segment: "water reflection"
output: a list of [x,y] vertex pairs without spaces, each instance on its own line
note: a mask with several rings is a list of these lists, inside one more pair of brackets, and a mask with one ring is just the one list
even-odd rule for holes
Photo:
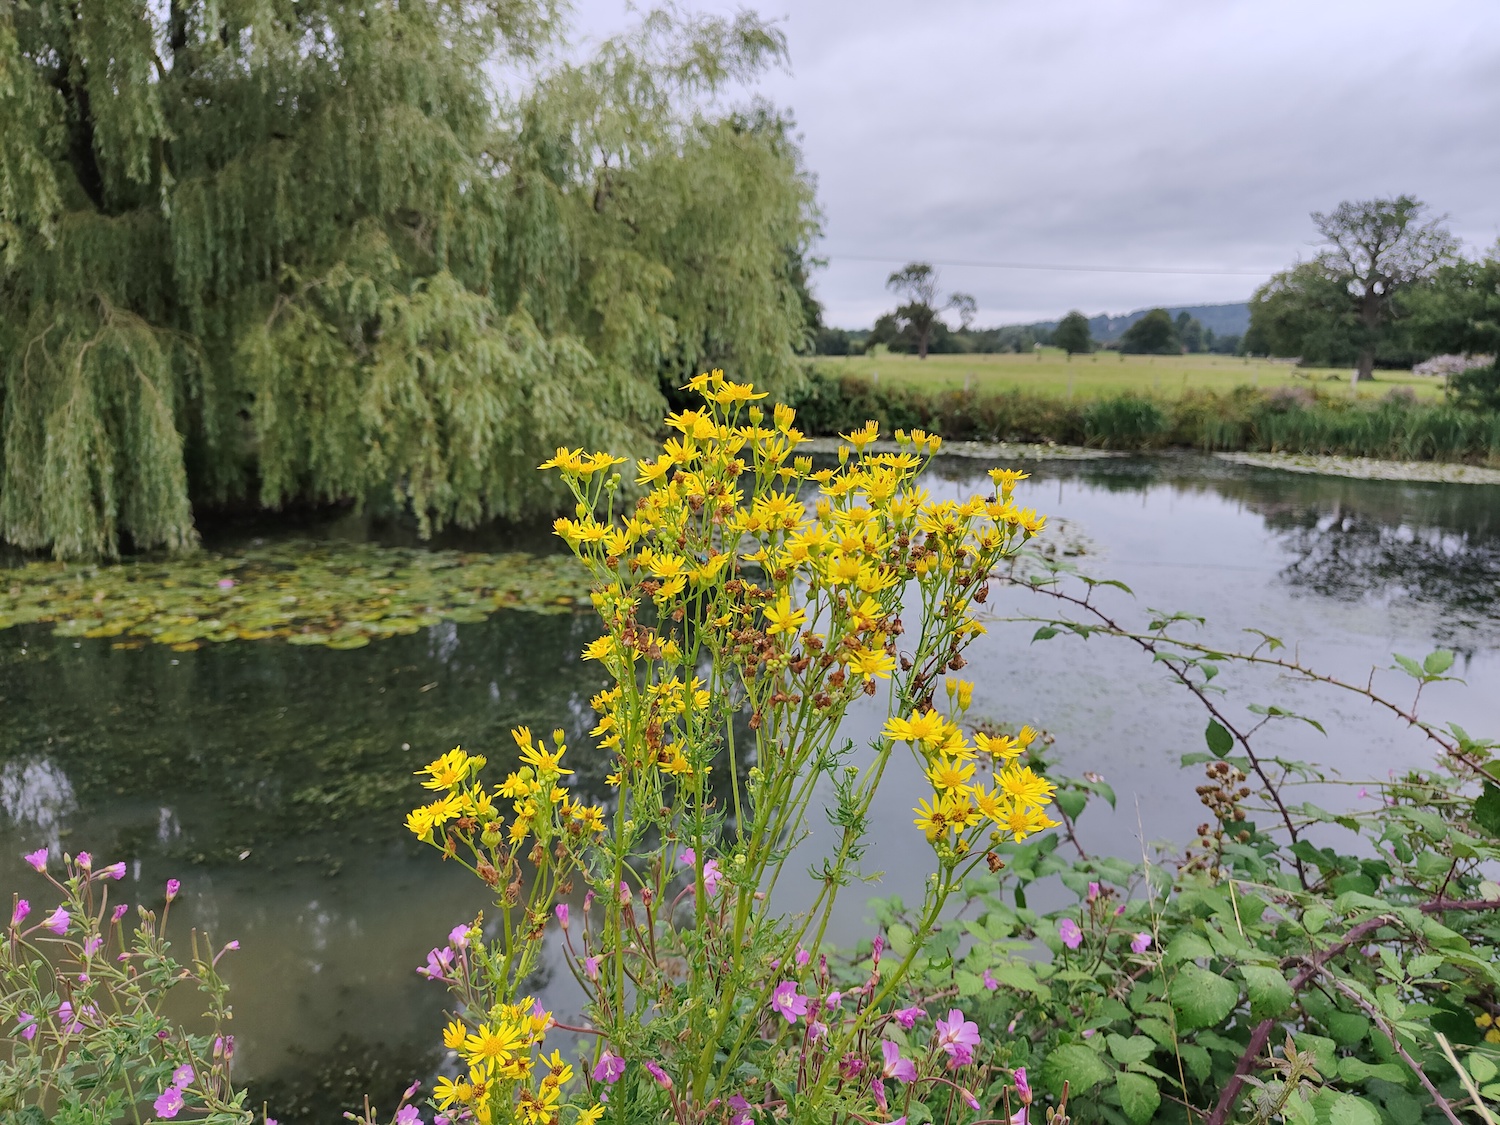
[[[185,881],[177,922],[242,942],[228,963],[243,1073],[286,1125],[328,1120],[366,1093],[387,1106],[410,1079],[433,1072],[445,993],[414,974],[430,946],[484,904],[480,886],[405,837],[399,824],[415,793],[412,772],[434,753],[461,743],[504,767],[514,753],[509,728],[566,729],[579,786],[600,795],[608,763],[583,750],[601,672],[577,655],[594,633],[592,619],[502,613],[479,625],[445,625],[344,653],[265,642],[212,646],[187,654],[53,638],[36,629],[0,632],[0,868],[12,889],[36,885],[18,855],[44,843],[130,862],[127,898],[157,903],[166,877]],[[1020,500],[1067,519],[1103,550],[1078,561],[1084,569],[1130,583],[1137,598],[1110,592],[1123,614],[1151,605],[1204,613],[1219,637],[1251,624],[1302,643],[1307,658],[1357,678],[1395,650],[1420,654],[1440,642],[1464,651],[1463,671],[1473,682],[1500,682],[1500,488],[1337,480],[1234,466],[1201,457],[1163,457],[1033,465]],[[996,625],[971,653],[978,714],[1048,728],[1069,771],[1101,771],[1121,795],[1120,813],[1088,812],[1081,827],[1098,849],[1138,855],[1142,839],[1181,838],[1200,817],[1177,757],[1202,745],[1203,716],[1152,667],[1102,642],[1030,644],[1033,628]],[[1348,701],[1305,699],[1338,735],[1331,739],[1301,727],[1276,733],[1276,748],[1365,775],[1426,758],[1426,750]],[[878,827],[866,868],[887,873],[879,886],[853,888],[836,921],[840,941],[863,932],[859,895],[917,892],[931,859],[912,845],[908,810],[921,782],[910,764],[894,770],[874,812]],[[1500,729],[1496,704],[1483,693],[1437,684],[1430,705],[1477,733]],[[945,459],[932,474],[933,493],[955,495],[979,486],[977,463]],[[880,700],[860,703],[844,732],[861,745],[880,729]],[[1287,685],[1247,677],[1234,684],[1236,704],[1284,698]],[[1014,592],[993,600],[997,615],[1033,613],[1040,608]]]

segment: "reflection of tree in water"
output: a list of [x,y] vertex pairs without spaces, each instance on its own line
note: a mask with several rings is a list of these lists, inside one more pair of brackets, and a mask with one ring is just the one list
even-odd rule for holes
[[[1072,481],[1105,491],[1140,493],[1163,485],[1184,493],[1211,493],[1239,503],[1261,517],[1294,559],[1281,573],[1292,587],[1336,599],[1386,601],[1410,599],[1439,610],[1444,631],[1500,627],[1500,486],[1364,480],[1252,468],[1190,453],[1076,462],[1036,462],[1025,466],[1035,479]],[[977,480],[980,461],[954,458],[937,463],[933,471],[942,479]]]

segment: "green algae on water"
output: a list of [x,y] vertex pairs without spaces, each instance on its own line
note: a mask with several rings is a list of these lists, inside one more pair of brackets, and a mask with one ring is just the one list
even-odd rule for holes
[[137,647],[152,641],[186,652],[212,641],[282,639],[289,643],[352,650],[383,636],[411,633],[439,622],[476,622],[501,609],[564,614],[588,602],[587,574],[571,555],[488,554],[289,541],[254,547],[232,555],[207,554],[97,566],[38,561],[0,571],[0,627],[50,622],[59,636],[116,638],[115,647]]

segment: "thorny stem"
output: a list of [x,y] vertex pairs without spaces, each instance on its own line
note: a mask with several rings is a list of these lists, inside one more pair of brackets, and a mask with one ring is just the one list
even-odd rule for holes
[[1410,1055],[1379,1011],[1346,982],[1320,968],[1316,970],[1339,992],[1358,1006],[1378,1027],[1397,1053],[1413,1072],[1436,1105],[1452,1125],[1463,1125],[1448,1102],[1432,1083],[1420,1065]]

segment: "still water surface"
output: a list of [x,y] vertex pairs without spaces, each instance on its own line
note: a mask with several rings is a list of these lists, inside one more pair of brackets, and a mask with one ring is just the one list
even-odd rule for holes
[[[37,627],[0,632],[0,866],[6,891],[34,886],[18,855],[45,842],[131,864],[125,894],[156,903],[168,876],[184,881],[184,897],[172,912],[179,937],[192,925],[243,946],[229,958],[241,1076],[285,1124],[329,1120],[368,1090],[381,1105],[410,1080],[436,1070],[444,993],[413,973],[429,948],[485,904],[478,883],[405,839],[400,820],[417,792],[410,772],[456,743],[506,763],[512,725],[568,729],[580,785],[599,793],[604,770],[583,751],[600,672],[577,655],[594,633],[592,619],[503,612],[478,625],[446,625],[343,652],[256,641],[214,645],[192,652],[112,650],[107,640],[56,639]],[[1455,669],[1471,686],[1441,685],[1424,696],[1425,713],[1492,736],[1500,725],[1500,487],[1355,481],[1232,466],[1196,456],[1043,463],[1017,491],[1022,502],[1066,520],[1069,539],[1087,538],[1079,569],[1128,583],[1136,596],[1111,591],[1105,603],[1126,622],[1143,623],[1147,607],[1187,611],[1209,619],[1203,633],[1226,647],[1250,625],[1286,639],[1312,664],[1360,680],[1396,652],[1418,656],[1441,644],[1459,653]],[[1041,598],[1013,589],[990,601],[997,619],[970,652],[975,715],[1046,728],[1065,772],[1099,771],[1120,795],[1118,811],[1089,810],[1080,827],[1091,848],[1135,857],[1150,840],[1185,838],[1202,816],[1179,755],[1202,747],[1203,712],[1134,651],[1114,641],[1063,639],[1031,644],[1036,625],[998,619],[1050,612]],[[1296,723],[1272,732],[1269,747],[1363,779],[1431,760],[1421,742],[1356,700],[1227,671],[1231,712],[1255,701],[1293,706],[1324,721],[1329,737]],[[927,867],[907,811],[921,781],[909,766],[883,788],[867,870],[886,872],[880,885],[852,888],[836,939],[850,942],[866,931],[857,895],[919,892]],[[979,487],[978,464],[951,459],[933,467],[930,489],[956,495]],[[873,704],[849,717],[848,734],[860,743],[876,732],[885,712]],[[564,1010],[574,995],[544,972],[539,991]],[[1353,787],[1321,795],[1354,803]]]

